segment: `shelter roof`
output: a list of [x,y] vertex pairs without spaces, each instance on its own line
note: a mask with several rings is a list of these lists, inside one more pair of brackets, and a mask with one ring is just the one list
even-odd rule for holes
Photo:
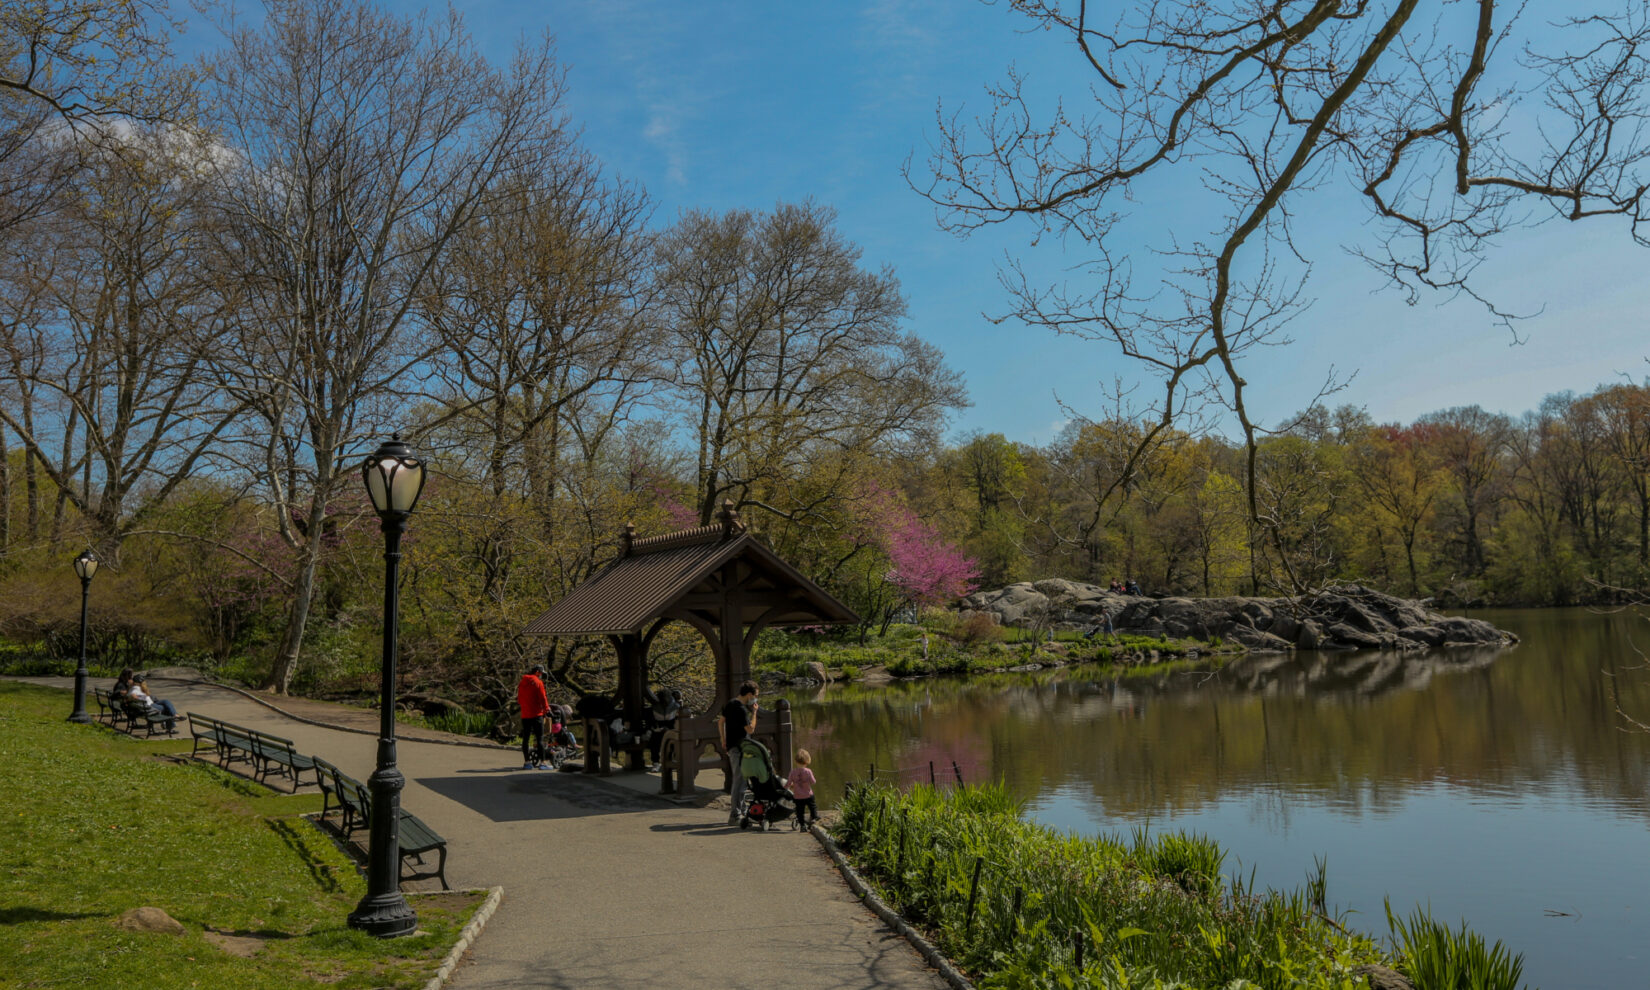
[[719,523],[642,539],[635,538],[633,527],[626,527],[620,557],[582,584],[525,627],[524,634],[554,636],[639,633],[656,620],[693,612],[720,626],[723,607],[734,607],[739,625],[798,625],[858,622],[856,613],[787,563],[743,527],[731,505],[725,504]]

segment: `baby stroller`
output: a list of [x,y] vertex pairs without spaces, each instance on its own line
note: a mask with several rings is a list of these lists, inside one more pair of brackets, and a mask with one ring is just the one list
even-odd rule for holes
[[754,739],[746,738],[738,745],[740,764],[738,771],[746,778],[746,790],[740,811],[740,827],[745,830],[756,824],[765,832],[772,825],[794,815],[794,797],[777,776],[768,748]]

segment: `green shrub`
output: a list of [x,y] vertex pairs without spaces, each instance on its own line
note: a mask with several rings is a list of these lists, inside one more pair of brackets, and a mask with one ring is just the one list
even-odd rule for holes
[[909,677],[932,673],[934,668],[929,662],[922,660],[920,656],[908,656],[899,656],[887,665],[887,669],[890,674],[897,677]]
[[458,734],[487,737],[491,735],[498,721],[497,715],[490,712],[477,712],[449,711],[442,714],[429,716],[425,720],[427,725],[434,730]]

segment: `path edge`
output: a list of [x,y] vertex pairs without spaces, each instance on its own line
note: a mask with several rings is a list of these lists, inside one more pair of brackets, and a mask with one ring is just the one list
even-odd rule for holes
[[[280,707],[258,693],[232,685],[202,678],[193,680],[173,677],[159,677],[154,680],[170,680],[182,683],[192,683],[222,689],[239,695],[294,721],[316,727],[369,736],[378,736],[378,729],[362,729],[314,719],[295,714]],[[508,749],[512,748],[503,744],[480,740],[414,737],[403,735],[398,729],[396,741],[423,743],[483,749]]]
[[459,938],[446,956],[434,975],[424,985],[423,990],[441,990],[462,958],[479,935],[501,901],[504,890],[503,886],[494,886],[488,890],[488,897],[461,931]]
[[809,829],[833,862],[855,895],[880,919],[902,937],[956,990],[974,990],[974,986],[941,951],[910,925],[877,895],[850,864],[835,843],[820,825],[815,823]]

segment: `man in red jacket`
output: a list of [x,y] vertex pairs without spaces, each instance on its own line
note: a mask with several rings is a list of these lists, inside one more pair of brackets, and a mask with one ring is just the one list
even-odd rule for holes
[[[518,685],[518,702],[520,707],[522,727],[522,748],[524,760],[523,769],[538,769],[544,766],[545,750],[544,746],[545,718],[549,711],[546,687],[543,680],[546,670],[542,665],[535,665],[521,679]],[[534,740],[530,749],[530,739]]]

